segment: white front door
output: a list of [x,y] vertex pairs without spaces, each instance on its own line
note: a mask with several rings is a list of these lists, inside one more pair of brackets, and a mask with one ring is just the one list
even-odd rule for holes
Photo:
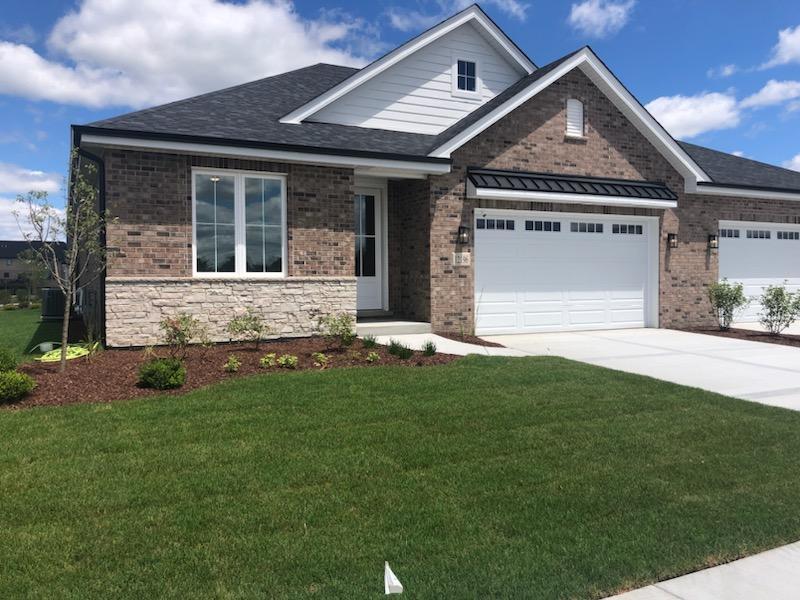
[[554,212],[503,211],[479,208],[475,210],[475,280],[476,330],[477,334],[516,333],[644,327],[657,325],[657,219],[626,215],[573,214]]
[[355,226],[355,273],[357,280],[357,309],[361,311],[366,310],[379,310],[383,308],[383,238],[382,233],[383,201],[380,189],[365,188],[357,189],[354,198]]
[[800,291],[800,225],[733,221],[719,221],[719,275],[721,279],[742,283],[750,304],[735,316],[735,320],[741,322],[757,322],[761,311],[759,298],[768,285],[786,285],[791,292]]

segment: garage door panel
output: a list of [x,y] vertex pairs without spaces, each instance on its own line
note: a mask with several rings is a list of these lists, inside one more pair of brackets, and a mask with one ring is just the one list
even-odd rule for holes
[[[515,217],[515,230],[502,232],[476,229],[475,241],[476,329],[479,333],[501,333],[595,329],[644,326],[649,268],[649,245],[651,241],[645,219],[637,222],[645,224],[642,234],[625,236],[612,233],[612,223],[624,223],[632,218],[594,215],[556,217],[525,212],[522,217]],[[525,219],[560,221],[562,232],[529,231],[524,228]],[[604,233],[570,232],[570,223],[576,220],[603,224]],[[482,211],[482,216],[491,215],[491,210]]]

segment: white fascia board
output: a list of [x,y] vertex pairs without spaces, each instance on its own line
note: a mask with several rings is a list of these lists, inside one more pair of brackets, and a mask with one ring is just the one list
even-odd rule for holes
[[450,165],[443,163],[432,163],[417,161],[341,155],[256,148],[227,146],[186,142],[119,137],[91,134],[86,134],[81,137],[81,145],[95,145],[119,148],[208,155],[263,159],[272,161],[311,164],[326,166],[341,166],[382,170],[395,173],[399,176],[403,173],[411,173],[417,175],[450,173]]
[[488,188],[476,188],[469,184],[468,189],[468,196],[481,199],[506,200],[532,202],[549,202],[575,204],[582,204],[664,209],[677,207],[677,201],[669,200],[656,200],[649,198],[625,197],[619,197],[584,194],[575,194],[552,192],[539,192],[515,190],[503,190]]
[[696,181],[707,181],[711,179],[704,172],[663,128],[624,87],[614,75],[609,71],[589,48],[584,48],[557,68],[489,113],[456,136],[432,151],[429,156],[441,158],[449,158],[452,152],[530,99],[575,68],[580,68],[631,121],[644,136],[660,150],[667,160],[687,178]]
[[694,194],[751,198],[755,199],[800,201],[800,193],[765,190],[760,189],[738,188],[723,186],[715,186],[707,184],[700,186],[695,185],[691,186],[687,185],[686,193]]
[[527,73],[533,72],[536,67],[482,11],[478,6],[472,6],[448,19],[369,65],[334,87],[302,106],[289,113],[280,119],[280,123],[298,124],[364,83],[453,30],[468,22],[473,21],[481,25],[484,31]]

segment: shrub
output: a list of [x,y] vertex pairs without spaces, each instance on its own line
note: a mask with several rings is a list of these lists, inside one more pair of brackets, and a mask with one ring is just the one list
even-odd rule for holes
[[362,341],[364,348],[373,348],[377,345],[377,341],[375,336],[371,334],[365,335]]
[[5,347],[0,347],[0,372],[6,372],[15,370],[17,366],[17,359],[15,354],[9,349]]
[[237,372],[241,366],[241,361],[237,357],[233,355],[229,355],[229,356],[226,362],[223,366],[224,370],[229,373],[233,373]]
[[144,387],[157,389],[161,390],[181,387],[185,383],[186,375],[186,370],[183,364],[179,359],[172,357],[168,358],[155,358],[142,364],[139,369],[139,384]]
[[329,344],[334,340],[337,340],[340,347],[350,346],[355,338],[354,321],[352,315],[348,313],[340,313],[337,315],[329,315],[318,318],[318,329]]
[[201,324],[199,320],[185,313],[181,313],[174,317],[167,317],[160,322],[160,327],[164,333],[164,341],[169,347],[170,356],[174,358],[176,357],[181,359],[185,357],[188,346],[194,341],[202,342],[207,339],[207,332],[205,327]]
[[734,319],[736,312],[748,304],[748,301],[743,292],[743,287],[741,283],[731,283],[726,280],[709,285],[708,294],[711,305],[717,316],[720,329],[725,330],[729,329]]
[[26,374],[17,372],[12,370],[0,372],[0,404],[17,402],[34,389],[36,385],[33,379]]
[[20,308],[26,308],[29,304],[29,300],[30,296],[27,288],[20,288],[16,290],[17,303]]
[[3,290],[0,290],[0,305],[5,305],[10,303],[11,299],[11,295],[9,291],[5,289],[1,289]]
[[245,314],[233,318],[227,326],[227,330],[233,339],[241,341],[249,341],[255,344],[257,350],[261,340],[273,331],[252,308],[248,308]]
[[432,356],[436,354],[437,348],[434,342],[429,340],[425,342],[422,348],[422,351],[425,356]]
[[785,286],[768,286],[760,299],[762,310],[760,317],[760,322],[772,335],[778,335],[795,321],[800,313],[800,294],[789,292]]
[[390,339],[388,350],[389,353],[393,355],[398,355],[399,351],[404,346],[399,342],[393,339]]
[[14,304],[7,304],[3,306],[3,310],[6,311],[12,311],[17,309],[17,306]]
[[394,354],[399,358],[403,360],[406,360],[412,357],[414,352],[411,348],[401,343],[396,342],[396,346]]
[[277,360],[277,364],[282,368],[292,369],[296,369],[298,365],[298,357],[293,355],[285,354],[280,356]]
[[321,369],[325,369],[328,365],[330,361],[328,356],[321,352],[315,352],[311,355],[314,362],[314,366],[315,366]]
[[263,368],[271,368],[276,366],[276,353],[269,353],[260,358],[259,364]]
[[372,363],[377,362],[380,360],[380,356],[377,352],[373,351],[368,353],[365,359],[368,362]]

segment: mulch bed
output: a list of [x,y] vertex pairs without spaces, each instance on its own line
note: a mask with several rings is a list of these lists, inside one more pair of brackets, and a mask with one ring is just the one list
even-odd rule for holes
[[[406,361],[388,353],[388,348],[380,345],[373,348],[365,348],[361,340],[355,340],[351,346],[343,349],[332,347],[321,337],[276,340],[262,343],[257,351],[252,344],[224,343],[205,348],[194,346],[189,348],[184,362],[187,370],[186,384],[179,389],[162,391],[137,387],[138,367],[147,359],[141,349],[110,349],[102,351],[89,360],[77,359],[69,361],[65,373],[58,373],[58,363],[26,363],[18,369],[31,375],[37,381],[37,388],[21,402],[4,407],[14,409],[45,405],[62,405],[80,403],[98,403],[164,394],[179,395],[198,388],[236,377],[288,371],[278,367],[265,369],[259,366],[259,359],[267,353],[290,354],[298,357],[297,370],[317,369],[311,356],[315,352],[324,352],[330,359],[327,368],[357,367],[366,368],[378,365],[425,366],[446,364],[460,357],[444,354],[436,354],[429,357],[417,352]],[[232,353],[242,362],[237,373],[226,373],[222,367]],[[381,359],[372,364],[364,360],[369,352],[377,352]],[[156,348],[158,356],[167,356],[167,348]]]
[[485,340],[479,337],[471,335],[465,335],[450,333],[435,332],[436,335],[459,342],[488,347],[505,347],[501,344]]
[[786,334],[774,335],[761,331],[732,328],[726,331],[719,330],[718,328],[692,328],[685,330],[692,332],[731,338],[790,346],[800,347],[800,336]]

